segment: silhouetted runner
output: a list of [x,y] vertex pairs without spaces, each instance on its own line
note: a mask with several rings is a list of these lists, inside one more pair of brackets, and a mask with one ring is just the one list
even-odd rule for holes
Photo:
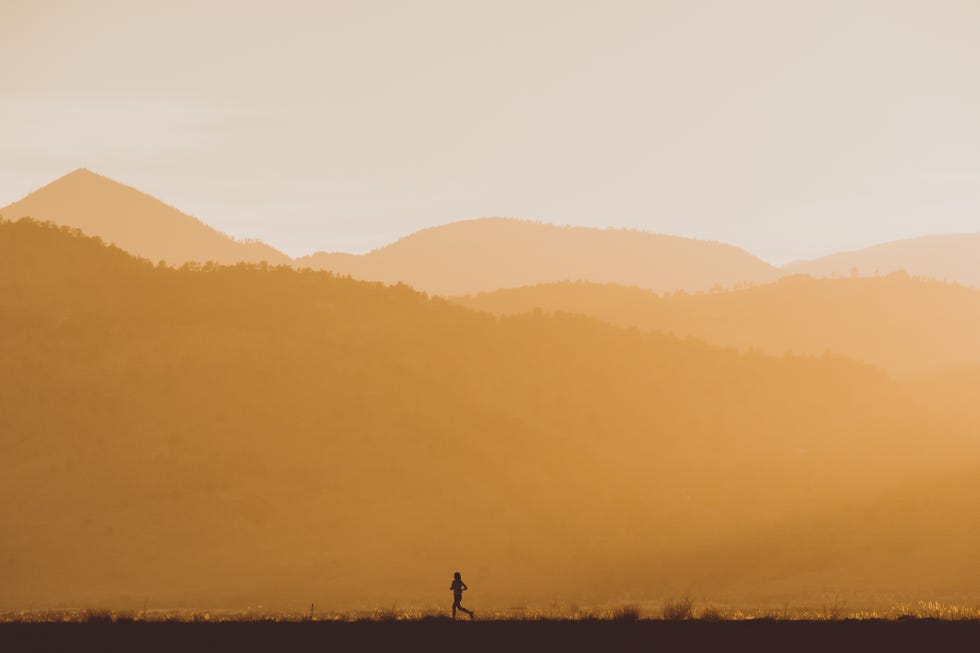
[[452,607],[452,616],[455,621],[457,608],[463,612],[468,614],[472,621],[474,617],[474,612],[465,608],[460,604],[462,597],[462,592],[468,589],[465,583],[461,580],[461,576],[460,572],[455,572],[453,580],[450,588],[453,592],[454,596],[454,601]]

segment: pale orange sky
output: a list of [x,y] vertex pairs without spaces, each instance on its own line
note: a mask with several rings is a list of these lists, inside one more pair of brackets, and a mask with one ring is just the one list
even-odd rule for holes
[[498,215],[595,226],[623,226],[731,242],[776,263],[923,233],[980,231],[980,42],[980,5],[973,1],[713,2],[193,2],[0,0],[0,206],[75,168],[83,166],[136,186],[236,236],[260,238],[296,256],[318,249],[364,251],[425,226],[474,217]]

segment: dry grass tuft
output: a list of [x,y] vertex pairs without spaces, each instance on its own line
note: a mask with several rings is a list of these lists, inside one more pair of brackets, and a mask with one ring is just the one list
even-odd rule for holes
[[952,621],[975,620],[980,620],[980,607],[969,608],[962,606],[945,604],[937,601],[920,601],[916,607],[899,606],[895,609],[900,613],[897,618],[912,618],[946,620]]
[[843,619],[848,616],[846,609],[846,602],[842,601],[839,596],[835,595],[833,603],[824,606],[821,613],[820,618],[829,621],[837,621]]
[[708,621],[713,622],[726,620],[727,618],[725,614],[719,609],[710,605],[705,605],[697,615],[697,619],[704,621]]
[[692,619],[694,614],[693,607],[693,603],[689,595],[677,600],[669,599],[665,602],[661,615],[662,619],[668,621],[679,621]]
[[82,622],[89,624],[104,624],[113,623],[114,620],[112,612],[108,610],[95,609],[85,610],[82,616]]
[[639,607],[635,605],[625,605],[614,608],[610,615],[610,620],[623,622],[630,621],[638,621],[641,617],[641,612]]

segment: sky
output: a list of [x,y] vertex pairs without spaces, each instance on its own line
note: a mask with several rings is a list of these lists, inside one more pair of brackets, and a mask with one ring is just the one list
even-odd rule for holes
[[318,250],[364,252],[425,227],[475,217],[504,216],[575,225],[625,227],[733,243],[778,264],[926,233],[980,232],[980,4],[973,0],[792,2],[784,0],[708,1],[361,1],[194,2],[0,0],[0,207],[81,166],[139,188],[236,237],[261,239],[295,257]]

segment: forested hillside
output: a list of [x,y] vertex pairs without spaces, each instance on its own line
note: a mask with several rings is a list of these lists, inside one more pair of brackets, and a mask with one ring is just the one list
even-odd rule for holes
[[453,298],[461,305],[502,315],[534,311],[579,313],[619,326],[661,331],[740,349],[754,349],[773,355],[791,353],[817,355],[828,351],[879,366],[898,377],[950,372],[971,365],[980,367],[980,290],[940,281],[916,279],[899,272],[880,278],[815,279],[804,275],[782,278],[779,282],[724,292],[654,294],[639,288],[585,283],[541,284]]
[[[970,591],[976,584],[961,571],[973,564],[980,538],[969,516],[977,495],[968,482],[979,466],[975,408],[950,397],[940,411],[930,387],[895,384],[880,370],[839,357],[765,357],[662,335],[617,329],[586,317],[532,314],[500,319],[410,290],[269,265],[162,267],[68,230],[24,220],[0,223],[0,489],[6,499],[0,514],[0,605],[168,605],[378,607],[398,595],[424,605],[444,600],[447,573],[462,567],[485,605],[654,598],[672,595],[795,597],[851,586],[874,592]],[[929,488],[907,501],[908,488]],[[942,512],[927,503],[944,496]]]

